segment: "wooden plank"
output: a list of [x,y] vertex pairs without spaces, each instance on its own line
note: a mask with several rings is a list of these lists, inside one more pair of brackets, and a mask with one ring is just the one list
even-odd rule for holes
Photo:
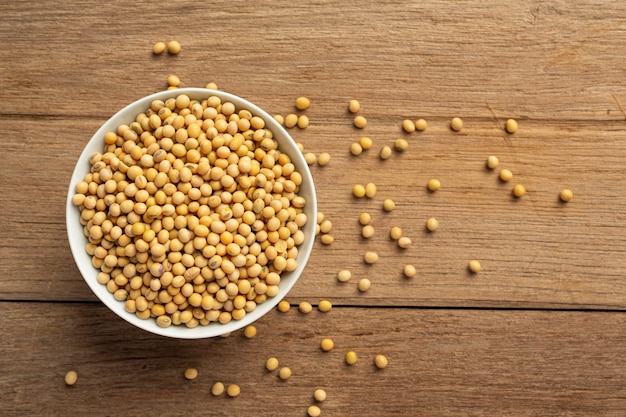
[[[293,134],[311,152],[329,151],[333,158],[327,167],[311,166],[316,183],[319,209],[334,223],[332,233],[336,240],[330,247],[318,243],[303,277],[290,296],[297,298],[332,298],[336,303],[353,305],[567,307],[624,309],[626,286],[622,278],[626,265],[626,206],[623,193],[626,183],[622,162],[626,156],[626,142],[619,124],[605,122],[560,124],[553,127],[530,121],[520,122],[520,131],[508,136],[494,120],[468,119],[462,133],[452,133],[442,121],[433,121],[427,132],[404,135],[396,131],[395,121],[377,121],[367,128],[376,145],[357,158],[348,153],[349,144],[360,136],[346,116],[333,118],[333,126],[315,125]],[[75,124],[68,118],[5,120],[6,144],[0,159],[0,192],[7,197],[1,201],[3,214],[0,218],[0,299],[47,300],[94,300],[74,266],[66,239],[64,212],[66,192],[75,160],[100,121],[86,118]],[[383,162],[377,156],[378,149],[401,135],[409,139],[409,150]],[[514,171],[514,181],[502,184],[495,173],[483,167],[487,154],[499,155],[502,166]],[[356,182],[376,182],[379,191],[374,199],[355,199],[350,192]],[[362,210],[371,213],[376,233],[370,240],[362,239],[357,219]],[[401,226],[414,245],[404,250],[398,249],[388,236],[391,226]],[[419,276],[410,281],[402,277],[402,267],[409,262],[416,265]],[[512,183],[524,183],[529,193],[518,201],[511,195]],[[467,272],[467,262],[474,257],[482,262],[484,271],[474,276]],[[338,284],[334,276],[343,268],[352,270],[354,277],[350,283]],[[557,200],[561,188],[574,189],[575,199],[566,205]],[[379,253],[379,263],[368,266],[363,263],[363,254],[370,249]],[[369,293],[359,293],[355,283],[367,276],[374,285]],[[425,232],[424,223],[432,215],[440,221],[440,228],[434,233]],[[430,177],[440,178],[442,189],[432,194],[424,187]],[[384,198],[394,198],[397,208],[386,214],[380,209]],[[324,115],[316,112],[311,120],[324,119]]]
[[[50,6],[37,2],[15,2],[5,5],[0,22],[0,41],[7,46],[0,51],[0,71],[3,100],[12,104],[3,108],[3,114],[66,114],[98,116],[111,113],[132,100],[164,87],[167,73],[178,73],[186,86],[202,86],[210,81],[267,107],[275,107],[300,94],[319,95],[341,103],[352,97],[362,98],[371,115],[402,109],[408,115],[419,113],[431,118],[455,113],[473,117],[481,116],[486,102],[506,114],[535,119],[584,119],[623,120],[626,103],[625,68],[616,64],[625,55],[624,30],[625,5],[621,2],[575,1],[509,3],[504,1],[448,3],[432,2],[362,2],[355,6],[333,1],[293,2],[262,1],[235,7],[227,1],[182,4],[166,12],[146,0],[120,6],[91,0],[76,4],[66,3]],[[153,42],[178,39],[184,47],[178,57],[151,56]]]
[[[626,321],[623,313],[400,309],[368,308],[336,308],[325,314],[316,310],[307,316],[293,310],[285,314],[273,311],[257,323],[258,337],[247,340],[240,331],[226,338],[190,341],[159,338],[133,328],[98,304],[32,303],[2,302],[0,328],[5,336],[0,340],[2,372],[0,376],[0,410],[5,415],[129,415],[157,411],[162,417],[185,414],[282,416],[305,415],[316,387],[326,389],[328,399],[320,405],[323,415],[359,416],[366,415],[397,416],[455,415],[582,416],[618,416],[626,406],[626,370],[623,359],[626,352]],[[215,381],[241,385],[239,398],[211,397],[210,388]],[[264,369],[264,362],[272,355],[292,370],[293,376],[286,382]],[[72,388],[64,385],[63,376],[70,369],[78,371],[78,382]],[[372,361],[377,353],[388,356],[389,367],[378,371]],[[322,352],[318,345],[325,336],[333,339],[336,347],[330,352]],[[198,379],[187,382],[182,374],[188,366],[199,369]],[[352,368],[344,363],[344,354],[351,349],[360,358]]]

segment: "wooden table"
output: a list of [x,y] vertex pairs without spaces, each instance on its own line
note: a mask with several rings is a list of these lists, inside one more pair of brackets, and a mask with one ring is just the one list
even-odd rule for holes
[[[227,2],[84,2],[0,2],[0,123],[3,129],[0,162],[0,415],[154,415],[305,416],[316,387],[326,389],[328,399],[319,405],[323,416],[622,416],[626,411],[626,176],[626,3],[594,1],[383,2],[283,1]],[[331,154],[329,166],[310,166],[316,182],[319,208],[333,223],[333,245],[317,243],[303,276],[287,297],[293,307],[286,315],[274,310],[257,323],[258,337],[247,340],[241,331],[223,339],[169,340],[134,328],[104,308],[84,283],[68,249],[65,222],[65,201],[74,164],[89,138],[105,120],[129,102],[165,88],[168,74],[179,75],[183,86],[202,87],[211,82],[276,114],[293,114],[296,97],[310,97],[309,128],[289,130],[307,152]],[[209,390],[216,380],[242,387],[239,398],[213,397]],[[287,382],[264,369],[265,360],[272,355],[294,372]],[[179,40],[183,50],[176,56],[151,54],[155,41]],[[357,98],[368,124],[364,130],[354,129],[346,104]],[[332,312],[300,314],[296,307],[303,300],[315,305],[324,298],[333,301]],[[515,175],[508,184],[484,166],[490,154]],[[379,193],[372,200],[352,197],[353,184],[375,182]],[[358,217],[364,211],[371,213],[376,234],[369,240],[361,238]],[[404,137],[409,149],[382,161],[377,152]],[[403,119],[426,118],[428,130],[407,134],[401,129]],[[391,227],[400,226],[413,245],[400,250],[388,236]],[[374,146],[359,156],[349,154],[350,143],[371,136]],[[506,118],[516,118],[520,129],[512,135],[502,130]],[[372,362],[376,354],[387,355],[390,366],[379,371]],[[423,227],[429,216],[439,219],[440,229],[430,234]],[[381,256],[375,265],[364,265],[363,254],[370,249]],[[435,194],[425,190],[428,179],[437,177],[443,186]],[[464,128],[456,134],[448,126],[454,115],[464,119]],[[78,382],[69,388],[63,381],[67,370],[77,370]],[[340,269],[352,270],[352,281],[340,284],[335,276]],[[574,199],[565,205],[557,198],[564,187],[574,191]],[[483,269],[477,275],[467,272],[468,260],[479,259]],[[526,186],[527,194],[517,200],[510,192],[517,182]],[[345,365],[344,354],[351,349],[359,355],[356,366]],[[358,292],[357,282],[366,276],[373,284],[367,293]],[[182,373],[190,366],[199,369],[198,379],[186,381]],[[380,209],[385,198],[394,199],[397,208],[388,214]],[[418,276],[406,280],[401,269],[414,263]],[[335,350],[321,352],[320,340],[332,337]]]

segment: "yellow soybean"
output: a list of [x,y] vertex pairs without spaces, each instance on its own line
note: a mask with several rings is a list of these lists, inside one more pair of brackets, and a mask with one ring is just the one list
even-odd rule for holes
[[310,313],[312,310],[312,304],[306,301],[301,301],[298,307],[298,308],[301,313],[306,314]]
[[310,99],[306,97],[298,97],[296,100],[295,105],[298,110],[303,110],[307,109],[310,105]]
[[334,344],[333,340],[329,338],[326,338],[321,341],[320,346],[322,350],[327,352],[332,350],[334,348]]
[[391,199],[385,199],[383,202],[383,210],[387,212],[390,212],[394,210],[395,208],[395,202]]
[[279,365],[278,359],[274,357],[271,357],[266,360],[266,364],[265,366],[268,371],[273,371],[277,369]]
[[235,384],[230,384],[232,385],[229,385],[226,391],[228,396],[233,398],[236,397],[240,395],[241,390],[239,386]]
[[495,169],[499,164],[499,159],[495,156],[492,155],[487,158],[487,160],[486,164],[489,169]]
[[513,119],[507,119],[506,123],[505,124],[505,129],[508,133],[512,134],[516,132],[518,128],[518,123]]
[[325,401],[325,400],[327,396],[325,390],[321,389],[316,389],[314,392],[313,396],[316,401],[321,402]]
[[471,260],[468,265],[469,270],[474,273],[478,273],[481,269],[481,263],[477,260]]
[[168,41],[167,48],[168,52],[173,55],[174,55],[178,54],[181,50],[181,45],[178,41],[174,40],[173,40],[169,42]]
[[352,351],[348,351],[345,356],[345,360],[348,365],[355,365],[358,359],[356,352]]
[[366,127],[367,123],[367,119],[363,116],[360,115],[355,117],[353,122],[354,126],[360,129]]
[[257,331],[256,327],[252,325],[247,325],[244,330],[244,334],[246,338],[250,339],[255,337],[257,333]]
[[337,280],[344,283],[349,281],[351,278],[351,272],[348,270],[342,270],[338,272],[337,276]]
[[332,304],[330,301],[326,300],[321,300],[318,305],[318,307],[319,311],[324,312],[329,312],[332,308]]
[[388,146],[386,145],[382,147],[379,153],[380,160],[381,159],[385,160],[389,158],[390,158],[392,154],[392,149]]
[[76,371],[70,370],[65,375],[64,380],[66,385],[71,386],[75,384],[77,382],[78,376]]
[[319,407],[315,405],[310,405],[307,410],[307,415],[310,417],[319,417],[321,413],[321,411]]
[[416,126],[414,122],[413,121],[409,119],[405,119],[402,123],[402,127],[405,132],[410,133],[414,132],[416,130]]
[[364,136],[359,141],[359,143],[363,150],[365,150],[370,149],[373,143],[372,139],[370,137]]
[[560,199],[564,202],[568,202],[572,200],[573,198],[573,192],[569,189],[563,189],[560,193],[559,195]]
[[366,192],[366,190],[364,186],[360,184],[356,184],[353,188],[353,195],[358,198],[361,198],[365,196]]
[[499,173],[499,177],[502,181],[506,182],[510,181],[513,177],[513,175],[511,171],[507,169],[501,169]]
[[188,380],[192,380],[197,378],[198,374],[198,370],[195,368],[187,368],[184,373],[184,377]]
[[354,99],[349,101],[349,111],[352,113],[357,113],[360,109],[360,103],[358,100],[354,100]]
[[459,131],[463,128],[463,123],[462,119],[458,117],[454,117],[453,119],[452,117],[450,124],[450,128],[454,131],[458,132]]
[[374,361],[377,368],[381,369],[385,368],[388,364],[388,360],[386,356],[379,354],[375,356],[375,360]]
[[283,380],[287,380],[288,379],[292,376],[292,372],[290,368],[286,367],[282,367],[279,371],[279,378]]
[[427,186],[428,190],[432,192],[436,191],[440,189],[441,185],[440,181],[437,179],[430,179],[428,182]]
[[416,130],[421,131],[422,131],[426,130],[427,126],[427,121],[424,119],[417,119],[415,123]]
[[153,46],[153,53],[156,55],[158,55],[164,52],[166,48],[166,44],[164,42],[158,41],[160,42],[156,42]]
[[223,383],[218,381],[213,384],[211,388],[211,394],[214,396],[219,396],[223,394],[225,390],[225,387]]
[[416,268],[415,266],[411,264],[406,264],[403,269],[403,273],[406,278],[412,278],[416,276],[417,272]]
[[369,279],[365,278],[363,278],[359,281],[358,286],[359,291],[364,292],[368,291],[371,287],[371,283]]
[[432,217],[428,219],[426,223],[426,227],[428,231],[433,232],[439,227],[439,223],[437,219],[433,217]]
[[329,153],[325,152],[322,152],[318,157],[318,165],[323,166],[327,166],[330,161],[331,157]]

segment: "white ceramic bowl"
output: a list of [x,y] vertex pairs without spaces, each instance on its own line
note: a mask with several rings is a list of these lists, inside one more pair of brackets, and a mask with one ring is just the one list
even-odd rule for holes
[[[122,109],[104,123],[88,142],[77,163],[72,175],[66,203],[66,223],[69,242],[74,259],[84,279],[93,292],[109,309],[128,322],[144,330],[167,337],[190,339],[214,337],[232,332],[256,321],[277,305],[286,295],[300,277],[311,253],[315,237],[315,222],[317,210],[315,189],[311,174],[305,161],[295,142],[283,127],[275,121],[273,117],[257,106],[237,96],[225,92],[200,88],[183,88],[175,90],[163,91],[140,99]],[[201,100],[213,95],[220,97],[223,101],[229,101],[235,104],[237,110],[246,109],[265,120],[266,127],[272,130],[281,151],[289,155],[297,170],[302,174],[303,180],[299,192],[306,200],[304,211],[309,219],[303,230],[306,239],[299,247],[297,259],[298,266],[294,271],[282,273],[278,295],[258,305],[255,310],[247,314],[240,320],[231,320],[228,324],[213,323],[206,326],[199,325],[193,329],[182,325],[163,328],[158,326],[155,319],[140,319],[134,314],[124,311],[124,302],[115,300],[105,286],[97,282],[98,270],[92,265],[91,258],[86,252],[87,239],[83,233],[83,227],[79,222],[80,211],[72,202],[76,184],[81,181],[90,170],[89,157],[93,152],[103,152],[105,133],[116,130],[120,124],[130,124],[138,113],[143,113],[149,108],[152,101],[157,99],[164,100],[184,93],[192,99]]]

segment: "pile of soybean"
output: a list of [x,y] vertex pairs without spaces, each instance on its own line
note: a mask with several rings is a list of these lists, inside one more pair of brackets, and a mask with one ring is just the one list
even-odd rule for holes
[[125,310],[143,319],[155,318],[159,326],[184,325],[190,328],[215,322],[224,323],[241,319],[269,297],[277,296],[282,272],[296,270],[298,247],[305,239],[301,228],[309,221],[303,211],[306,201],[299,193],[302,177],[287,154],[281,152],[271,130],[266,127],[263,119],[215,96],[199,101],[182,94],[165,101],[155,100],[145,112],[138,114],[133,122],[105,135],[103,150],[90,156],[91,170],[76,186],[73,202],[80,210],[82,226],[89,241],[86,247],[94,266],[99,269],[98,281],[107,287],[116,299],[125,302]]

